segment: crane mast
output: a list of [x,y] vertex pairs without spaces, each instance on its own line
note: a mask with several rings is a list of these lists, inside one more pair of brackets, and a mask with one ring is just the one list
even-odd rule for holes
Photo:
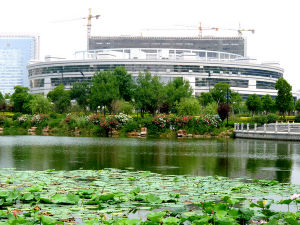
[[87,18],[87,51],[89,48],[89,40],[91,36],[91,29],[92,25],[91,23],[91,19],[94,18],[98,19],[100,16],[101,15],[97,15],[93,16],[91,13],[91,8],[89,8],[89,14]]

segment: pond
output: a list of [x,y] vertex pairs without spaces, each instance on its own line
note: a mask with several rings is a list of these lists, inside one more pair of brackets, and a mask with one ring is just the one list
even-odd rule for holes
[[72,137],[34,136],[0,136],[0,168],[14,168],[17,170],[44,170],[48,169],[63,170],[99,170],[105,168],[113,168],[149,171],[162,174],[178,175],[213,176],[215,175],[233,178],[240,177],[245,177],[259,179],[269,179],[296,184],[300,184],[300,143],[294,142],[241,139],[228,139],[224,140],[208,139],[156,139],[122,138],[94,138]]

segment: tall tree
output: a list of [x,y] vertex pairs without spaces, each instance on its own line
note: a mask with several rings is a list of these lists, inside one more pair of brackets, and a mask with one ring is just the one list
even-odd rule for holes
[[71,104],[70,99],[71,101],[70,95],[70,91],[65,90],[65,86],[62,84],[61,84],[54,88],[54,90],[49,92],[47,96],[54,104],[55,111],[60,113],[67,112],[71,106]]
[[95,109],[99,106],[103,107],[107,107],[110,112],[111,110],[111,104],[115,99],[119,99],[120,97],[119,88],[117,78],[111,71],[106,71],[102,72],[96,72],[92,79],[91,94],[91,108]]
[[46,98],[42,95],[37,94],[39,95],[34,95],[32,100],[30,102],[30,107],[33,114],[39,113],[43,113],[45,114],[51,112],[52,108],[51,102],[50,102],[48,98]]
[[[227,92],[229,96],[231,93],[230,86],[229,84],[220,82],[220,83],[215,84],[214,88],[210,90],[210,94],[211,93],[214,100],[219,104],[227,103],[226,102],[227,100]],[[228,96],[228,99],[230,97]]]
[[283,78],[279,78],[276,83],[275,86],[275,88],[278,92],[276,97],[275,100],[276,107],[282,115],[285,115],[285,113],[293,110],[294,108],[294,104],[293,97],[291,92],[292,90],[292,86]]
[[91,91],[91,89],[88,82],[86,81],[84,82],[78,82],[74,83],[70,91],[70,95],[71,99],[75,99],[76,100],[78,105],[84,109],[89,105],[89,99]]
[[162,83],[159,81],[159,77],[155,76],[153,76],[148,72],[147,71],[144,75],[140,73],[137,79],[137,83],[134,96],[136,105],[141,109],[141,116],[143,117],[144,111],[148,111],[153,114],[156,112],[165,100],[165,90]]
[[200,104],[199,104],[198,100],[193,97],[189,97],[191,98],[182,98],[178,104],[177,104],[176,108],[179,115],[199,115],[201,108]]
[[295,108],[298,112],[299,114],[300,110],[300,99],[298,99],[295,104]]
[[176,78],[172,81],[168,83],[165,87],[166,93],[166,102],[168,105],[170,111],[177,103],[179,103],[181,98],[190,98],[192,95],[193,90],[192,89],[188,81],[187,80],[183,80],[183,78],[179,77],[177,78]]
[[114,69],[113,74],[114,75],[116,76],[119,89],[119,91],[120,97],[126,101],[131,101],[133,96],[134,82],[132,78],[131,74],[128,73],[125,67],[118,67]]
[[208,106],[206,105],[213,103],[211,102],[215,102],[213,98],[211,93],[209,92],[202,92],[200,96],[198,98],[199,103],[203,106]]
[[230,102],[231,102],[232,109],[234,113],[240,113],[242,105],[242,103],[243,99],[241,95],[237,92],[232,91],[231,94]]
[[272,112],[274,109],[275,105],[274,101],[270,95],[268,94],[266,95],[265,95],[261,97],[262,105],[262,109],[267,113]]
[[251,94],[253,95],[249,95],[246,100],[246,105],[249,111],[253,112],[251,113],[253,114],[258,112],[261,111],[262,107],[262,104],[261,100],[259,96],[255,94]]
[[29,103],[32,98],[32,96],[33,95],[29,94],[29,88],[25,87],[17,86],[14,87],[15,90],[11,97],[11,101],[13,102],[13,109],[15,112],[30,113],[30,110]]
[[3,103],[1,104],[5,103],[5,100],[4,95],[3,97],[1,90],[0,93],[0,104]]

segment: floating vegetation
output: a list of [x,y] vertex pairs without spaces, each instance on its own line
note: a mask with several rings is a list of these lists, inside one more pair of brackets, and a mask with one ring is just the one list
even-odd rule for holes
[[43,224],[47,225],[62,224],[158,224],[218,224],[222,225],[241,224],[257,224],[261,223],[276,224],[299,224],[300,216],[297,205],[300,201],[300,186],[279,183],[275,181],[243,179],[232,179],[216,176],[201,177],[197,176],[163,175],[142,171],[131,172],[126,170],[110,169],[95,171],[90,170],[60,171],[51,170],[43,171],[16,171],[12,169],[1,169],[0,174],[0,224]]

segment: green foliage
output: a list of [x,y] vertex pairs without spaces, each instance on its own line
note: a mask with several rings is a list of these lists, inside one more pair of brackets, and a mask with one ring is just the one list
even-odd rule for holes
[[261,111],[262,107],[262,103],[261,100],[258,95],[254,94],[250,95],[249,95],[246,100],[246,105],[249,111],[253,112],[251,113],[253,114]]
[[29,88],[25,87],[17,86],[14,87],[15,90],[11,97],[11,100],[13,104],[13,108],[14,112],[30,113],[31,111],[29,105],[32,98],[32,95],[29,94]]
[[91,89],[88,82],[86,81],[84,82],[79,82],[73,83],[72,87],[70,91],[70,95],[71,99],[75,99],[77,103],[81,108],[86,109],[86,108],[89,104],[89,99],[91,91]]
[[278,115],[270,113],[270,114],[267,115],[267,119],[268,123],[274,123],[280,119],[280,117]]
[[218,105],[217,103],[213,101],[214,102],[212,102],[205,106],[203,110],[202,108],[202,113],[204,113],[206,115],[216,115],[218,112],[217,113]]
[[129,102],[125,102],[127,101],[117,99],[113,101],[111,106],[112,108],[112,112],[115,114],[121,113],[130,114],[132,113],[134,108],[132,104]]
[[229,96],[228,95],[228,99],[231,94],[230,86],[229,84],[220,82],[220,83],[215,84],[214,88],[210,90],[210,92],[214,100],[219,104],[226,103],[227,99],[227,92]]
[[300,120],[300,114],[297,114],[295,118],[295,122],[298,122],[299,124]]
[[230,103],[231,101],[231,107],[234,113],[240,113],[242,108],[242,103],[243,99],[242,97],[239,93],[235,92],[232,91],[231,94]]
[[193,98],[182,98],[178,104],[177,103],[176,109],[178,113],[178,115],[199,115],[201,108],[199,103],[197,99]]
[[51,112],[52,108],[51,102],[48,99],[41,95],[34,95],[32,101],[31,99],[30,104],[31,112],[34,114],[39,114],[41,113],[46,114],[50,112]]
[[91,96],[91,108],[95,110],[98,106],[102,106],[107,107],[111,112],[111,105],[112,101],[119,98],[120,97],[119,88],[119,84],[116,76],[113,76],[113,73],[109,71],[106,71],[102,72],[96,72],[92,79]]
[[0,104],[6,103],[5,102],[5,100],[4,95],[3,97],[1,90],[0,92]]
[[275,103],[271,96],[268,94],[266,95],[265,95],[261,97],[262,105],[262,110],[265,111],[266,111],[266,113],[274,111],[275,107]]
[[190,98],[192,95],[192,89],[188,81],[187,80],[183,80],[183,78],[179,77],[177,79],[176,77],[173,81],[169,82],[168,83],[165,87],[166,93],[166,100],[165,100],[168,104],[169,110],[174,109],[175,105],[179,102],[181,98]]
[[283,115],[287,112],[292,111],[294,108],[294,104],[293,97],[291,92],[292,90],[292,86],[283,78],[279,78],[276,83],[275,86],[275,88],[278,92],[275,101],[276,106],[280,113],[284,114]]
[[137,83],[134,95],[136,106],[141,109],[141,114],[142,118],[144,116],[143,112],[147,111],[153,114],[154,114],[157,109],[161,106],[164,101],[165,96],[165,92],[162,83],[159,82],[159,77],[155,76],[153,76],[148,72],[147,71],[144,75],[140,73],[137,79]]
[[132,120],[130,121],[124,125],[124,128],[123,126],[122,131],[127,132],[131,132],[135,130],[135,131],[139,130],[139,125],[137,121]]
[[206,107],[208,105],[213,103],[214,102],[214,98],[212,96],[211,92],[202,92],[200,96],[198,96],[198,100],[201,105]]
[[295,104],[295,108],[299,113],[300,111],[300,99],[298,99]]
[[134,87],[134,83],[132,77],[132,75],[128,73],[125,67],[116,67],[113,72],[113,75],[116,77],[119,89],[120,98],[128,102],[132,100]]
[[66,112],[70,109],[71,105],[70,98],[70,91],[66,91],[64,86],[65,85],[61,84],[54,88],[54,90],[49,92],[47,96],[54,104],[54,108],[56,112],[61,113]]

